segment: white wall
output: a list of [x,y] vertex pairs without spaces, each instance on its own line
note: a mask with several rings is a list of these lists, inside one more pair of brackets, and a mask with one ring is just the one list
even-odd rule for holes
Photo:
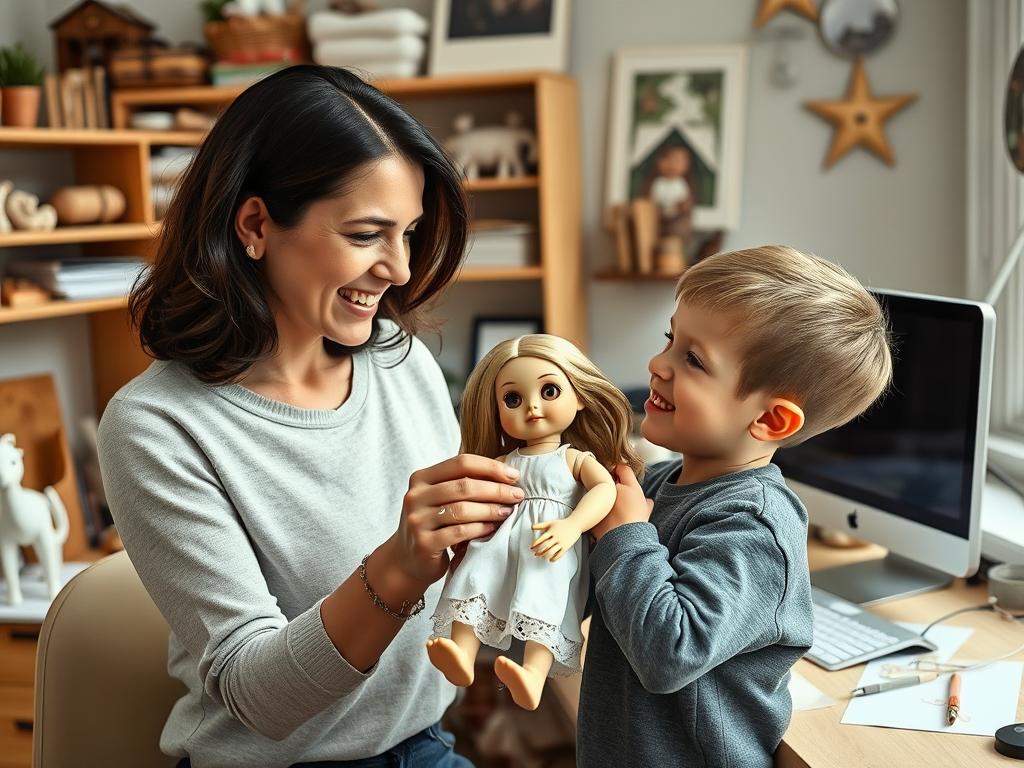
[[[783,242],[836,261],[871,285],[962,296],[965,290],[966,0],[900,0],[902,19],[891,43],[866,61],[870,81],[876,95],[917,93],[918,101],[891,119],[886,130],[897,160],[893,169],[859,149],[825,172],[821,165],[832,136],[831,126],[801,106],[806,99],[840,99],[847,88],[850,64],[829,54],[809,22],[793,15],[771,21],[766,30],[781,24],[805,29],[806,37],[790,46],[800,79],[794,87],[781,91],[768,81],[774,44],[758,41],[753,32],[754,0],[636,0],[576,0],[573,13],[572,72],[579,79],[582,96],[585,240],[591,273],[612,266],[611,245],[599,228],[604,186],[611,55],[615,49],[627,46],[750,43],[750,56],[741,224],[724,242],[727,249]],[[647,382],[646,361],[661,344],[673,306],[670,284],[591,283],[590,295],[590,354],[606,373],[623,387]]]
[[[754,35],[752,21],[757,0],[573,0],[570,71],[580,82],[585,195],[583,228],[588,274],[612,265],[611,245],[599,228],[606,155],[609,75],[612,52],[623,46],[750,43],[749,91],[746,109],[743,203],[741,225],[726,238],[726,248],[781,241],[835,260],[872,285],[957,295],[965,292],[965,136],[966,0],[901,0],[902,19],[893,42],[866,62],[870,81],[877,94],[917,93],[919,100],[890,121],[887,131],[898,161],[894,169],[858,150],[827,172],[821,163],[831,138],[831,127],[800,105],[809,98],[840,99],[846,88],[850,64],[830,55],[814,34],[813,25],[793,15],[771,22],[804,28],[805,38],[790,45],[800,80],[791,90],[777,90],[767,79],[774,46]],[[647,359],[659,347],[672,307],[670,284],[589,283],[590,355],[621,386],[644,385]],[[23,359],[56,372],[68,417],[75,417],[91,403],[91,371],[78,343],[73,354],[65,355],[65,331],[79,341],[86,335],[84,319],[0,327],[0,379],[23,372]],[[536,310],[534,297],[512,298],[523,293],[461,286],[443,313],[450,319],[441,361],[455,367],[463,365],[470,315],[486,303],[488,314]],[[52,45],[47,23],[75,3],[71,0],[0,0],[0,46],[20,39],[52,66]],[[128,5],[157,25],[159,35],[174,43],[201,40],[200,15],[193,0],[136,0]],[[405,6],[430,15],[432,0],[386,0],[384,7]],[[23,180],[37,186],[58,169],[40,163],[40,178]],[[328,0],[309,0],[307,9],[322,10]],[[12,158],[0,153],[0,177]]]

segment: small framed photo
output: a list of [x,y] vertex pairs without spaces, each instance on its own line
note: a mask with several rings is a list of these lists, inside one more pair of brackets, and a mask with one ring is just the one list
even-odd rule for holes
[[505,72],[528,70],[566,71],[568,61],[569,21],[569,0],[435,0],[431,39],[430,74]]
[[474,318],[473,324],[470,348],[469,371],[471,372],[478,362],[495,346],[502,341],[524,335],[543,333],[543,323],[541,317],[497,317],[483,316]]
[[667,195],[685,200],[695,230],[733,229],[739,225],[740,212],[747,69],[747,53],[745,45],[626,49],[616,52],[613,68],[605,202],[608,207],[644,197],[662,205]]

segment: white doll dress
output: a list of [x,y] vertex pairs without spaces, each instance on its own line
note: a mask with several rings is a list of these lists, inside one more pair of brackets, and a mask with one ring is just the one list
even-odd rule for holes
[[448,576],[433,618],[435,636],[450,637],[453,621],[470,625],[482,643],[505,651],[510,647],[512,638],[535,641],[550,649],[554,658],[550,675],[569,675],[581,670],[580,656],[583,642],[580,626],[589,588],[587,557],[589,544],[585,535],[555,563],[534,554],[530,547],[542,533],[531,528],[537,523],[565,518],[573,511],[585,491],[566,465],[568,443],[551,452],[537,455],[522,455],[516,448],[504,461],[521,472],[518,484],[526,495],[489,538],[471,541],[462,562]]

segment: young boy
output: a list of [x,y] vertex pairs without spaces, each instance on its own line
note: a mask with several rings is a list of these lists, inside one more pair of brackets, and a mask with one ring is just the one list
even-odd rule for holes
[[578,764],[584,768],[636,766],[768,767],[790,720],[789,670],[812,644],[812,609],[806,553],[807,513],[771,460],[777,448],[797,443],[859,416],[886,388],[892,375],[887,323],[879,304],[857,281],[838,266],[787,247],[767,246],[713,256],[686,271],[676,290],[678,303],[664,349],[650,361],[651,388],[641,432],[648,440],[682,454],[682,459],[652,467],[642,488],[628,469],[619,468],[616,507],[593,532],[597,541],[590,558],[596,598],[584,668],[578,727]]

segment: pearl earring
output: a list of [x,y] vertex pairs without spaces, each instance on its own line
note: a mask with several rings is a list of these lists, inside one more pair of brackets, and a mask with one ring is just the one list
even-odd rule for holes
[[251,258],[254,259],[256,258],[256,250],[254,244],[248,244],[245,249],[246,254]]

